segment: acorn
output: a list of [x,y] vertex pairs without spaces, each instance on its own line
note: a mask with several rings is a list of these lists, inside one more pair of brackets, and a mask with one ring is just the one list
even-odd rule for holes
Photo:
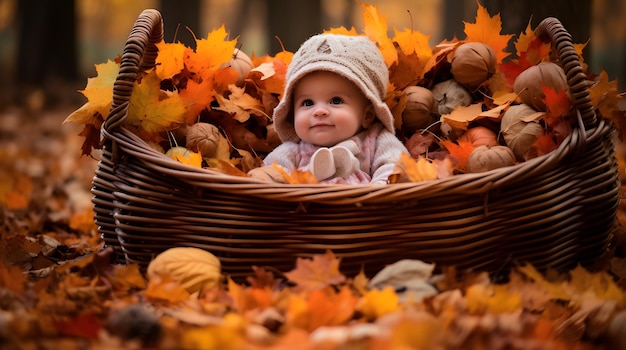
[[451,73],[457,82],[471,90],[476,89],[493,75],[496,71],[496,56],[494,51],[489,45],[479,42],[468,42],[459,46],[455,51],[451,60]]
[[541,62],[522,71],[515,79],[513,88],[516,94],[518,94],[521,101],[538,111],[546,112],[546,106],[542,99],[546,98],[542,88],[544,86],[552,88],[557,92],[564,91],[569,92],[569,87],[565,73],[561,66],[552,62]]
[[435,106],[434,111],[442,115],[451,113],[457,106],[470,106],[472,99],[469,91],[453,79],[448,79],[448,80],[435,84],[431,90],[436,103]]
[[409,134],[413,134],[416,130],[423,129],[433,123],[434,119],[431,112],[435,106],[435,100],[433,94],[429,89],[419,86],[409,86],[402,91],[406,96],[406,104],[402,114],[402,128]]

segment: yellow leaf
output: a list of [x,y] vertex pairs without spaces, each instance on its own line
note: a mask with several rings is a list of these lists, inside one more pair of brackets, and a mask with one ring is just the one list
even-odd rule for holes
[[450,114],[446,114],[441,116],[441,121],[444,123],[450,124],[453,128],[466,129],[470,122],[474,120],[482,113],[483,113],[482,109],[483,103],[475,103],[468,106],[457,106]]
[[475,23],[464,22],[464,30],[467,37],[466,40],[469,41],[481,42],[490,46],[495,52],[498,63],[501,63],[505,57],[509,55],[505,50],[509,41],[514,36],[511,34],[505,35],[501,35],[502,26],[500,14],[491,17],[486,8],[479,3]]
[[96,64],[95,67],[97,74],[96,78],[89,78],[85,89],[80,91],[89,101],[76,111],[66,118],[65,122],[73,122],[79,124],[85,124],[92,123],[91,119],[97,112],[104,120],[108,115],[111,104],[113,93],[113,86],[119,71],[119,64],[109,60],[105,63],[101,64]]
[[165,155],[175,160],[180,163],[200,168],[202,167],[202,158],[201,154],[192,151],[186,148],[181,146],[171,147]]
[[556,283],[550,282],[544,278],[544,276],[531,265],[528,264],[523,266],[518,267],[517,270],[527,277],[531,279],[541,288],[553,299],[559,299],[568,301],[571,300],[571,293],[567,291],[567,290],[562,283]]
[[400,309],[399,304],[399,297],[391,286],[387,286],[381,290],[377,289],[373,289],[364,293],[359,306],[361,311],[368,320],[374,320],[380,317],[396,311]]
[[161,80],[168,79],[181,72],[184,68],[184,54],[187,48],[185,45],[179,42],[175,43],[166,43],[162,41],[156,45],[158,49],[158,55],[156,59],[156,71],[157,75]]
[[420,156],[417,161],[407,154],[402,153],[401,158],[397,166],[399,168],[400,172],[406,174],[408,181],[413,182],[419,182],[433,180],[437,179],[438,175],[436,167],[430,162],[425,158]]
[[521,305],[521,299],[518,293],[509,290],[508,286],[504,285],[495,285],[491,284],[487,285],[478,283],[468,287],[466,291],[466,300],[469,313],[489,313],[496,314],[513,312],[519,309]]
[[177,92],[165,93],[160,90],[160,80],[153,69],[146,75],[145,75],[140,83],[136,82],[133,88],[129,103],[127,123],[137,127],[144,136],[151,138],[161,132],[170,130],[175,128],[184,122],[185,106]]
[[432,57],[432,50],[429,44],[430,36],[408,28],[404,28],[401,32],[394,28],[394,36],[392,40],[398,44],[402,52],[406,55],[416,54],[421,61],[425,62]]
[[613,278],[604,271],[591,272],[579,265],[576,268],[570,271],[571,280],[569,283],[575,290],[582,294],[586,292],[590,292],[600,299],[607,301],[612,300],[617,302],[621,305],[624,305],[625,299],[624,291],[616,284]]

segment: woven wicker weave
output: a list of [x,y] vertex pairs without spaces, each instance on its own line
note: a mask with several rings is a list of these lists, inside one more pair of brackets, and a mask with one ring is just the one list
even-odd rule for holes
[[126,43],[114,91],[113,105],[102,129],[104,139],[103,154],[93,181],[95,219],[106,244],[113,247],[120,261],[146,263],[161,251],[174,246],[190,246],[206,249],[220,258],[224,272],[236,278],[251,274],[251,266],[268,266],[283,271],[293,269],[296,258],[331,250],[341,259],[341,271],[347,274],[356,274],[363,266],[367,274],[377,271],[386,264],[405,258],[420,259],[438,264],[492,271],[503,268],[515,262],[529,262],[540,268],[567,268],[579,263],[589,265],[605,253],[614,229],[618,204],[619,173],[611,138],[612,124],[597,116],[590,102],[589,87],[570,36],[556,18],[545,19],[537,28],[538,37],[554,46],[565,70],[579,116],[570,136],[552,153],[516,165],[478,174],[465,174],[428,182],[386,185],[287,185],[259,183],[251,179],[183,165],[150,148],[143,140],[124,128],[132,87],[138,72],[153,67],[157,51],[154,45],[162,40],[162,18],[157,10],[145,10],[138,18]]

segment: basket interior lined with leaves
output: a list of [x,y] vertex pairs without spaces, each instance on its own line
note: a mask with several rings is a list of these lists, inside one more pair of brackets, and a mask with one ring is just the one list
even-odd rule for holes
[[[329,249],[344,259],[342,266],[346,271],[373,270],[403,257],[418,258],[446,265],[493,270],[521,260],[543,267],[568,267],[579,262],[590,264],[605,252],[615,228],[619,171],[614,149],[616,139],[621,138],[624,113],[616,107],[621,96],[606,72],[590,73],[581,56],[586,44],[576,44],[557,18],[544,19],[535,29],[530,25],[519,35],[501,34],[501,21],[479,4],[475,23],[465,23],[465,37],[429,46],[429,36],[409,28],[396,29],[390,38],[384,17],[374,5],[362,4],[364,28],[330,28],[324,32],[367,36],[377,44],[389,69],[390,82],[385,100],[394,116],[397,136],[411,153],[399,160],[390,185],[321,185],[304,170],[283,174],[286,184],[267,184],[248,177],[247,172],[261,165],[263,157],[281,143],[273,129],[272,111],[281,98],[292,53],[284,50],[273,55],[246,54],[223,26],[196,40],[195,48],[163,41],[161,16],[156,10],[146,10],[137,19],[121,57],[96,65],[97,77],[89,79],[83,93],[89,101],[65,120],[83,125],[83,154],[103,150],[93,189],[96,220],[105,239],[124,261],[145,263],[161,251],[173,246],[196,246],[210,251],[221,259],[225,270],[235,275],[247,273],[251,264],[288,268],[295,256],[309,256]],[[512,39],[515,52],[506,51]]]

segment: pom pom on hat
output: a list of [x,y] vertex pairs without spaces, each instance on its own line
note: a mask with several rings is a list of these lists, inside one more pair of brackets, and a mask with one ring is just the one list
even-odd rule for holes
[[365,36],[351,36],[335,34],[319,34],[311,37],[303,43],[294,55],[287,71],[285,89],[283,97],[275,109],[273,114],[275,129],[282,142],[288,141],[299,142],[300,138],[296,135],[293,123],[293,90],[298,80],[310,73],[317,71],[327,71],[336,73],[352,81],[364,94],[372,104],[377,118],[389,131],[394,132],[394,125],[393,116],[384,100],[389,79],[389,71],[380,52],[373,41]]

